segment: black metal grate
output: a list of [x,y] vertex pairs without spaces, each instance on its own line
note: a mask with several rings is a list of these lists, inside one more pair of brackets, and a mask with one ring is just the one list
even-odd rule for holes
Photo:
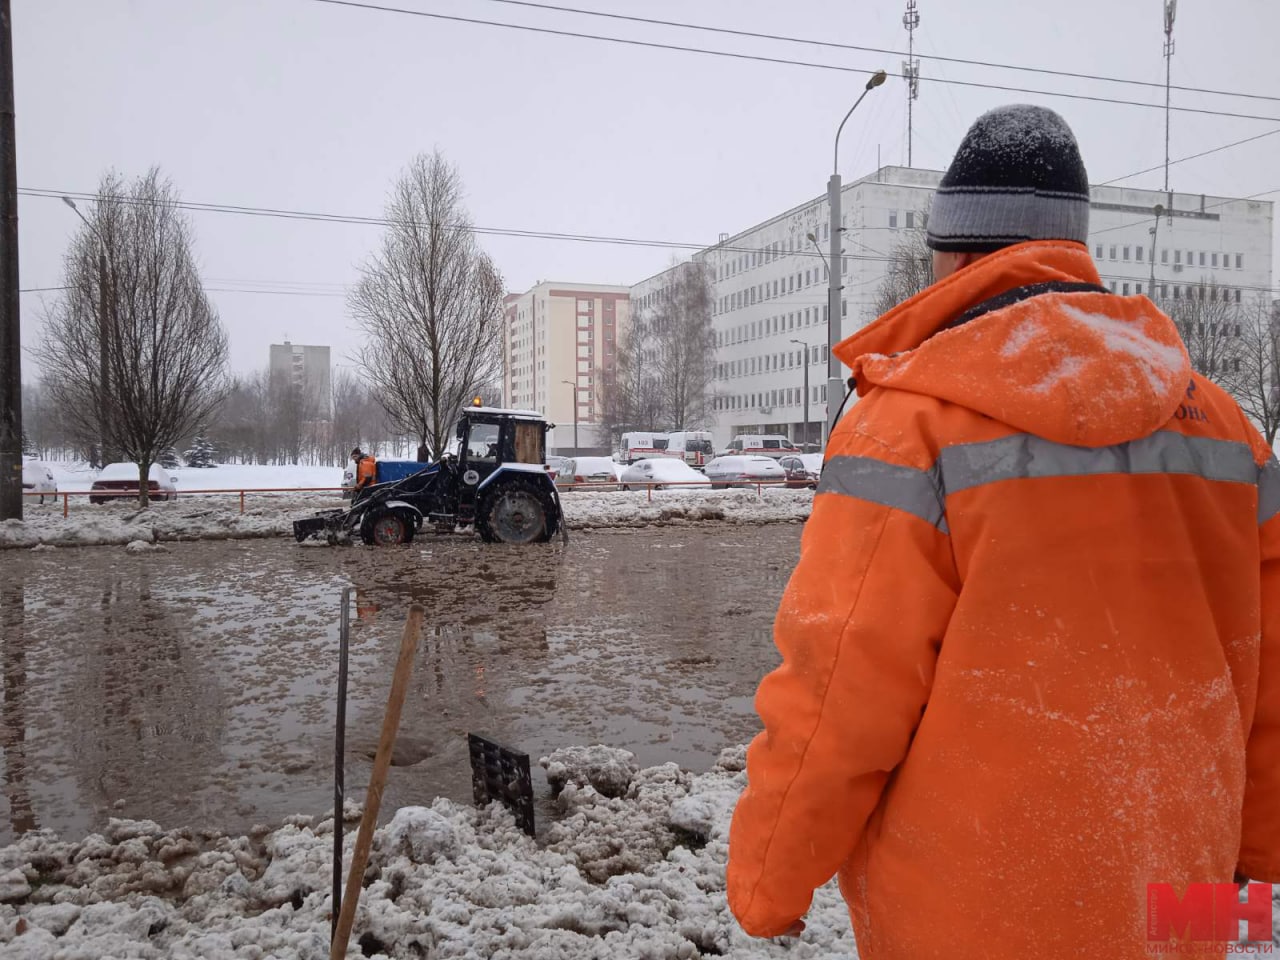
[[518,825],[530,837],[535,836],[533,793],[528,754],[517,752],[475,734],[468,734],[468,740],[472,774],[474,800],[476,804],[482,806],[495,800],[500,801],[514,816]]

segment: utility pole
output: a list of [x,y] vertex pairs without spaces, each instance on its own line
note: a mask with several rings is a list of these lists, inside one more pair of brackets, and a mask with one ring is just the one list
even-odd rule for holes
[[791,339],[790,342],[802,346],[804,350],[803,355],[803,388],[804,394],[803,413],[804,423],[803,436],[801,448],[803,452],[807,452],[809,429],[809,377],[808,373],[810,360],[809,350],[811,345],[796,339]]
[[578,389],[575,381],[563,380],[562,383],[572,386],[573,392],[574,455],[577,456],[579,447],[578,444],[578,406],[577,395]]
[[920,62],[914,56],[914,31],[919,27],[921,19],[917,6],[917,0],[907,0],[907,9],[902,21],[909,35],[908,52],[908,59],[902,64],[903,76],[907,83],[907,101],[908,113],[907,136],[907,167],[913,166],[913,102],[918,98],[919,88]]
[[[1171,105],[1171,62],[1175,48],[1173,33],[1176,12],[1177,0],[1165,0],[1164,7],[1164,30],[1166,39],[1164,45],[1164,56],[1166,60],[1166,125],[1165,148],[1164,191],[1168,194],[1170,189],[1169,173],[1170,159],[1170,127]],[[1170,201],[1170,211],[1173,203]]]
[[830,215],[829,231],[828,304],[828,376],[826,401],[827,405],[827,437],[829,441],[843,397],[842,365],[834,350],[841,340],[841,272],[840,268],[842,229],[841,193],[842,183],[838,168],[838,154],[839,140],[845,124],[869,92],[885,82],[887,75],[884,70],[879,70],[867,82],[865,88],[843,119],[837,130],[833,153],[833,172],[828,185],[828,199]]
[[1164,212],[1162,205],[1156,204],[1153,209],[1154,217],[1154,223],[1149,232],[1152,238],[1150,253],[1150,277],[1149,298],[1154,302],[1156,298],[1155,278],[1156,249],[1158,241],[1158,230],[1160,219]]
[[13,50],[10,0],[0,0],[0,175],[3,179],[0,189],[0,519],[23,519],[22,466],[21,343],[18,255],[18,229]]

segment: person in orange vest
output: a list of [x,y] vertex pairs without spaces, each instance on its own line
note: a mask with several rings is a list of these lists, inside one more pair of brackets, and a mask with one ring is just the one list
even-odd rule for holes
[[[1011,105],[985,114],[969,129],[937,191],[926,227],[937,282],[838,345],[860,398],[833,430],[800,557],[777,612],[774,635],[783,663],[761,681],[755,702],[765,729],[747,749],[747,784],[731,820],[727,869],[727,902],[746,933],[761,937],[800,934],[815,890],[838,874],[862,960],[1010,960],[1029,957],[1141,958],[1177,928],[1197,936],[1188,885],[1221,883],[1234,904],[1234,880],[1280,883],[1280,463],[1228,394],[1192,368],[1175,324],[1144,296],[1116,296],[1103,285],[1088,250],[1090,187],[1073,133],[1059,115],[1041,107]],[[1249,890],[1257,913],[1271,906],[1268,886]]]
[[376,459],[370,455],[364,453],[360,448],[356,446],[351,453],[351,459],[356,463],[356,472],[355,487],[353,493],[353,502],[360,499],[365,490],[376,482]]

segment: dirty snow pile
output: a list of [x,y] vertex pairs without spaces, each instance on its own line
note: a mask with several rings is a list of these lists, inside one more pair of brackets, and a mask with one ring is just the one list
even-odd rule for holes
[[[640,770],[628,752],[596,746],[560,751],[542,760],[558,792],[558,817],[535,842],[518,830],[509,815],[495,804],[481,811],[440,799],[428,807],[404,807],[377,834],[347,956],[552,960],[627,958],[665,960],[717,955],[741,959],[856,957],[847,914],[833,883],[818,892],[800,940],[754,941],[737,927],[725,903],[724,880],[729,816],[744,783],[744,747],[726,749],[710,772],[695,776],[671,764]],[[102,957],[159,958],[291,958],[323,960],[328,954],[333,819],[299,816],[273,832],[259,827],[243,838],[187,830],[164,831],[153,822],[112,820],[104,832],[73,843],[39,831],[0,851],[0,954],[9,960],[95,960]],[[346,830],[348,864],[355,829]]]
[[[347,508],[348,504],[332,494],[248,495],[244,514],[240,513],[238,496],[180,495],[176,501],[155,503],[143,511],[131,500],[92,506],[82,500],[72,503],[69,517],[62,517],[62,504],[27,505],[24,520],[0,521],[0,549],[47,546],[132,545],[131,552],[142,552],[142,545],[168,541],[292,537],[292,521],[323,509]],[[805,521],[810,513],[813,495],[811,491],[773,488],[758,495],[755,489],[654,491],[651,501],[645,492],[566,492],[561,498],[569,529],[640,527],[705,522],[753,524]]]

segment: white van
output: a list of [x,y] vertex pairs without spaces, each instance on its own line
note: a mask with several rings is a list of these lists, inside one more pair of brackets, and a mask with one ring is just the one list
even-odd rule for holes
[[715,457],[712,434],[705,431],[685,431],[668,434],[667,456],[680,457],[691,466],[700,467]]
[[667,456],[668,435],[664,433],[642,432],[632,432],[622,434],[618,458],[622,463],[631,464],[644,458]]
[[734,438],[722,453],[726,455],[744,454],[761,455],[777,458],[801,453],[800,449],[794,446],[789,438],[779,435],[739,435]]

